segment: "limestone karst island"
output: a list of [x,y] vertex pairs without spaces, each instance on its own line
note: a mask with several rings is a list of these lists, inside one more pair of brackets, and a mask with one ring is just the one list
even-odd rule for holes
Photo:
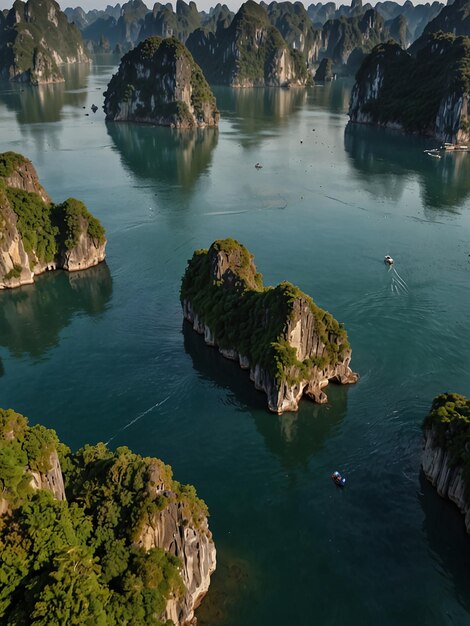
[[223,0],[115,0],[0,0],[0,626],[470,626],[470,0]]
[[98,264],[104,260],[106,243],[105,232],[101,224],[87,209],[83,203],[71,197],[58,205],[53,202],[39,182],[35,169],[31,162],[20,154],[7,152],[0,155],[0,289],[17,287],[34,281],[34,277],[45,272],[59,268],[69,271],[83,270]]
[[198,333],[203,334],[205,342],[210,346],[217,346],[222,355],[239,363],[241,368],[250,370],[250,377],[256,388],[266,392],[269,409],[276,413],[297,410],[300,398],[305,395],[319,403],[327,402],[327,397],[323,390],[331,381],[343,384],[356,383],[359,376],[350,370],[351,350],[345,328],[333,316],[316,305],[312,299],[291,283],[283,282],[274,288],[263,286],[262,278],[254,264],[253,257],[243,245],[232,239],[214,241],[209,250],[197,250],[190,261],[183,277],[180,295],[184,316]]
[[218,126],[219,114],[213,94],[201,71],[184,45],[176,39],[163,39],[159,37],[150,37],[123,57],[118,71],[111,80],[105,93],[104,108],[107,120],[116,121],[133,121],[180,128]]

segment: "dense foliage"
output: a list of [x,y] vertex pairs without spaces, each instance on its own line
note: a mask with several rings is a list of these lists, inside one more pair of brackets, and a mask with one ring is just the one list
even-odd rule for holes
[[423,425],[424,430],[432,429],[435,437],[435,443],[449,452],[451,464],[463,466],[466,483],[470,488],[470,399],[462,395],[454,393],[445,393],[434,398],[430,411],[424,420]]
[[[213,332],[216,342],[221,348],[234,349],[249,359],[250,365],[259,364],[279,381],[286,380],[290,383],[306,378],[313,367],[323,367],[342,359],[349,348],[346,332],[333,316],[316,305],[313,300],[292,284],[284,282],[275,287],[263,287],[261,276],[256,270],[252,257],[246,248],[232,238],[214,242],[209,250],[197,250],[190,261],[183,277],[180,295],[182,301],[187,300],[200,318]],[[315,320],[315,333],[325,346],[325,354],[320,357],[307,358],[301,363],[297,358],[295,349],[289,345],[286,335],[286,322],[299,316],[299,301],[307,305]],[[231,261],[222,278],[216,279],[213,274],[214,258],[220,251]]]
[[364,103],[363,110],[371,114],[377,123],[399,122],[407,132],[427,132],[433,129],[441,101],[446,94],[451,92],[464,93],[470,91],[470,39],[466,37],[456,37],[450,33],[438,33],[429,36],[427,44],[417,51],[416,57],[404,51],[395,43],[390,42],[376,46],[372,52],[364,61],[356,76],[358,88],[374,79],[379,66],[384,77],[378,98]]
[[449,452],[449,461],[451,466],[461,468],[465,487],[465,495],[470,501],[470,399],[462,395],[454,393],[445,393],[434,398],[430,412],[426,417],[422,425],[425,430],[432,429],[434,437],[434,443]]
[[[7,178],[17,169],[21,166],[31,167],[28,161],[21,155],[12,152],[0,153],[0,213],[3,206],[7,204],[13,210],[17,217],[17,227],[22,239],[25,250],[29,257],[31,268],[38,262],[49,263],[57,259],[62,250],[69,250],[77,245],[80,236],[84,231],[98,245],[105,242],[105,231],[101,224],[87,209],[83,203],[75,199],[71,198],[58,205],[45,202],[38,193],[8,186]],[[22,271],[13,269],[11,278]]]
[[[2,624],[19,626],[29,624],[44,626],[55,624],[102,626],[119,624],[163,626],[162,615],[169,597],[184,594],[184,587],[179,571],[180,561],[157,547],[146,551],[135,545],[144,524],[151,524],[154,515],[173,500],[183,507],[187,521],[197,525],[207,514],[207,507],[196,495],[193,486],[183,486],[172,479],[171,469],[157,459],[143,458],[124,447],[112,452],[103,444],[86,446],[74,454],[57,440],[55,433],[41,426],[28,427],[26,418],[13,411],[0,411],[0,469],[2,498],[7,501],[9,512],[0,517],[0,620]],[[57,464],[57,450],[65,479],[67,501],[57,501],[49,490],[32,491],[30,471],[48,472],[52,460]]]

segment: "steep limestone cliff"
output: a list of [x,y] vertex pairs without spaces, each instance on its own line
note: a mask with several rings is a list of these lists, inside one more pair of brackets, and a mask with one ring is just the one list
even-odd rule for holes
[[212,126],[217,126],[219,121],[219,113],[216,108],[215,99],[199,67],[183,44],[174,38],[164,39],[157,37],[150,37],[122,58],[118,72],[112,78],[105,93],[104,108],[107,120],[118,121],[134,121],[181,128]]
[[426,418],[423,425],[424,431],[424,447],[422,459],[422,465],[425,476],[436,488],[439,495],[448,498],[457,505],[460,511],[464,514],[466,529],[470,534],[470,453],[468,449],[470,445],[470,400],[458,394],[443,394],[434,399],[430,413]]
[[470,87],[470,39],[441,33],[436,35],[430,35],[425,46],[416,50],[416,57],[402,50],[398,44],[388,43],[377,46],[362,64],[356,76],[356,82],[352,91],[349,112],[351,122],[376,124],[411,132],[434,136],[444,142],[467,142],[470,138],[470,125],[468,117],[468,106]]
[[252,0],[248,0],[241,7],[227,28],[219,27],[215,33],[199,28],[191,34],[187,41],[188,47],[210,83],[228,85],[235,87],[274,86],[292,85],[303,86],[309,83],[310,79],[305,58],[300,52],[289,47],[279,31],[270,22],[266,9]]
[[16,287],[34,282],[34,276],[46,271],[60,268],[70,271],[85,269],[104,261],[106,241],[103,228],[97,219],[92,216],[81,202],[72,198],[58,205],[54,204],[40,184],[32,163],[21,155],[10,152],[0,154],[0,289]]
[[322,30],[322,37],[325,56],[331,58],[334,63],[358,67],[359,63],[367,52],[379,43],[387,40],[390,35],[382,17],[378,12],[371,8],[358,16],[342,17],[326,22]]
[[16,0],[6,16],[3,27],[0,22],[0,79],[34,84],[60,82],[64,81],[60,68],[61,64],[89,62],[80,32],[74,24],[70,24],[55,0],[29,0],[25,3],[20,0]]
[[[156,458],[143,458],[124,447],[112,452],[103,444],[86,446],[74,454],[60,442],[54,432],[41,426],[28,427],[26,418],[13,411],[0,409],[0,488],[0,543],[3,561],[8,571],[8,583],[2,586],[1,620],[31,624],[31,615],[37,617],[43,607],[44,589],[53,594],[56,602],[48,607],[49,623],[70,623],[132,623],[138,626],[168,626],[168,619],[175,626],[195,625],[194,612],[207,592],[216,564],[216,552],[207,520],[207,507],[190,485],[182,485],[173,480],[171,468]],[[68,584],[62,586],[63,576],[53,576],[59,561],[61,574],[70,567]],[[18,609],[15,598],[24,594],[27,587],[28,600]],[[75,572],[79,580],[73,585]],[[67,563],[70,553],[74,557]]]
[[331,380],[342,384],[355,383],[359,376],[350,370],[351,351],[344,328],[328,313],[321,309],[306,295],[289,283],[282,283],[274,288],[264,288],[254,265],[252,255],[238,242],[228,239],[214,242],[209,250],[197,250],[188,264],[183,280],[180,294],[184,316],[198,333],[203,334],[206,344],[218,347],[221,354],[229,359],[237,361],[243,369],[248,369],[256,388],[266,392],[269,410],[278,413],[297,410],[299,400],[304,394],[319,403],[327,402],[327,397],[323,390]]

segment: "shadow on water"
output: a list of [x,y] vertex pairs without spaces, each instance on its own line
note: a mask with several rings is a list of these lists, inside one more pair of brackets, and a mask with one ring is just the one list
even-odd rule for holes
[[427,538],[428,544],[440,566],[443,575],[452,582],[459,602],[466,611],[470,611],[470,601],[468,591],[470,587],[470,538],[465,529],[464,518],[454,503],[440,497],[421,471],[420,476],[420,490],[419,499],[424,515],[423,529]]
[[63,328],[69,325],[74,315],[81,312],[91,316],[103,313],[112,295],[112,278],[106,262],[97,266],[80,272],[71,273],[59,271],[45,274],[36,278],[36,283],[0,293],[0,345],[6,347],[15,358],[26,354],[38,358],[48,350],[59,343],[59,334]]
[[245,147],[250,147],[264,138],[275,135],[274,129],[278,126],[286,126],[292,114],[301,109],[307,101],[307,91],[303,88],[296,88],[288,90],[277,88],[248,88],[236,89],[225,87],[215,87],[214,91],[222,119],[229,119],[237,136],[237,140]]
[[311,457],[321,450],[326,441],[332,436],[347,414],[347,386],[330,384],[327,389],[329,401],[327,405],[318,405],[307,399],[302,400],[298,412],[276,415],[268,411],[264,392],[257,391],[249,377],[248,371],[241,370],[238,364],[228,360],[220,355],[217,349],[207,346],[202,337],[194,331],[186,320],[183,324],[184,348],[192,360],[194,368],[202,378],[215,382],[218,387],[229,390],[241,405],[249,409],[254,419],[258,432],[262,435],[269,450],[279,458],[282,465],[287,468],[305,467]]
[[406,136],[397,132],[356,124],[348,124],[345,130],[344,141],[345,149],[350,158],[358,178],[366,189],[374,196],[390,198],[396,201],[400,199],[409,180],[417,177],[420,187],[424,206],[429,209],[456,210],[463,204],[470,194],[470,153],[444,153],[441,159],[430,158],[423,150],[436,146],[436,142],[428,139]]
[[15,112],[17,121],[20,125],[24,124],[47,123],[61,121],[63,108],[67,106],[78,108],[85,105],[87,97],[86,91],[90,69],[89,64],[73,64],[62,67],[66,83],[42,85],[36,87],[22,84],[4,82],[0,82],[0,103],[5,104],[8,110]]
[[107,122],[107,129],[108,133],[121,156],[124,167],[129,170],[138,178],[146,182],[163,183],[180,186],[184,192],[191,192],[198,179],[210,168],[213,152],[218,142],[218,130],[209,128],[201,129],[190,129],[182,130],[129,123],[119,123]]

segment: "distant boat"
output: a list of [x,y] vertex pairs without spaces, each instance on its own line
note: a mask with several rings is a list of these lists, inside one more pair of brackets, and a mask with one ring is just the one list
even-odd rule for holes
[[393,265],[394,261],[392,257],[390,255],[386,255],[384,258],[384,262],[388,265]]
[[427,152],[428,156],[439,159],[443,158],[441,156],[441,155],[435,153]]
[[337,486],[341,487],[345,486],[346,478],[341,476],[341,474],[337,471],[335,471],[331,476],[332,480],[334,481]]
[[258,169],[262,169],[263,167],[259,162],[255,164],[255,168]]

